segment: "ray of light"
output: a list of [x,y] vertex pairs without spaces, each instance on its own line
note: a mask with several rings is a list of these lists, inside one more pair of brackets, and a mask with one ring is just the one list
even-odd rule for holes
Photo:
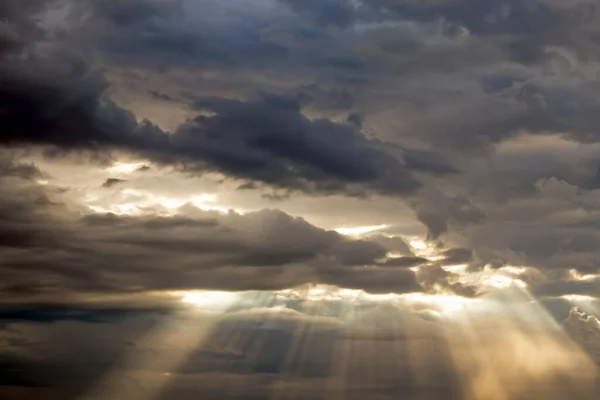
[[186,291],[182,292],[175,292],[173,295],[180,296],[182,302],[196,306],[202,309],[215,309],[222,310],[226,309],[239,300],[241,295],[233,292],[215,291]]
[[[305,376],[307,370],[306,365],[313,365],[312,369],[318,368],[318,363],[324,363],[329,364],[333,355],[327,352],[332,350],[326,347],[315,338],[319,327],[317,321],[310,318],[328,315],[328,301],[323,299],[311,300],[306,299],[303,305],[303,311],[309,318],[302,318],[297,321],[292,328],[293,331],[290,345],[286,352],[281,368],[280,374],[287,379]],[[294,386],[289,387],[281,386],[274,386],[270,398],[274,400],[295,399],[298,395],[299,388]],[[328,292],[326,288],[316,286],[307,290],[307,297],[314,296],[321,296]],[[319,370],[312,372],[319,376]]]
[[[348,386],[348,379],[350,367],[350,363],[354,353],[355,347],[354,341],[350,340],[337,340],[334,346],[330,368],[330,374],[325,387],[327,400],[346,400],[346,390]],[[353,302],[348,302],[349,309],[344,315],[344,321],[348,324],[353,324],[356,316],[356,311]]]
[[[204,348],[214,329],[224,318],[223,312],[237,302],[241,302],[243,294],[230,292],[202,291],[181,291],[169,293],[174,297],[179,298],[181,302],[188,305],[188,309],[176,315],[165,319],[142,338],[136,342],[134,347],[126,354],[122,358],[119,363],[82,396],[81,399],[110,400],[131,399],[132,395],[128,377],[138,371],[153,371],[152,379],[144,381],[141,385],[137,385],[133,398],[151,400],[157,397],[169,382],[173,373],[188,359],[190,354]],[[161,351],[159,358],[154,355],[156,350]]]
[[593,383],[597,377],[595,364],[566,334],[558,324],[525,288],[513,287],[500,295],[486,301],[486,308],[479,311],[463,307],[455,312],[461,318],[453,318],[446,326],[446,335],[455,365],[465,391],[465,398],[471,400],[505,400],[526,398],[564,399],[566,395],[575,395],[582,399],[593,399]]
[[[133,398],[151,400],[157,397],[170,379],[171,374],[191,352],[200,347],[220,317],[216,314],[189,314],[184,316],[175,317],[168,321],[165,321],[138,341],[116,366],[98,381],[93,387],[80,397],[80,399],[99,400],[125,400]],[[137,371],[153,371],[153,379],[144,381],[135,388],[135,393],[132,397],[129,376]],[[161,351],[160,356],[156,357],[155,353],[157,349]]]

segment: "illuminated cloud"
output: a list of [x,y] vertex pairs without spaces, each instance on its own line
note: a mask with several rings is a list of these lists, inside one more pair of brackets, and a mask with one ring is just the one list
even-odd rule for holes
[[465,400],[592,399],[598,391],[598,321],[600,290],[600,9],[599,0],[227,0],[3,0],[0,5],[0,351],[0,397],[121,398],[137,392],[140,398],[243,398],[363,400],[396,398]]

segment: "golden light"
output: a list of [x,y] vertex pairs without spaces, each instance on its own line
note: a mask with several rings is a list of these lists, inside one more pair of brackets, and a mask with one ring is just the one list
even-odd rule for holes
[[587,313],[590,313],[595,315],[600,316],[600,308],[593,304],[599,300],[593,296],[579,295],[572,294],[570,295],[564,295],[560,297],[572,303],[575,306]]
[[569,301],[574,302],[591,302],[595,300],[595,298],[590,296],[580,295],[565,295],[561,297]]
[[373,226],[349,227],[342,227],[334,229],[337,232],[343,235],[354,236],[358,235],[362,235],[370,233],[384,229],[388,227],[388,225],[377,225]]
[[183,303],[189,304],[199,308],[208,309],[224,309],[232,305],[235,301],[239,299],[239,295],[233,292],[217,291],[185,291],[183,292],[175,292],[174,295],[180,298]]
[[121,162],[117,162],[113,164],[113,165],[106,169],[106,171],[115,174],[128,174],[133,172],[146,164],[142,162],[129,163]]
[[418,256],[427,258],[433,261],[438,260],[442,258],[437,249],[432,245],[418,238],[414,238],[408,242],[414,253]]
[[453,295],[430,294],[416,293],[398,295],[398,299],[416,308],[427,308],[433,311],[449,316],[453,315],[457,311],[463,310],[469,307],[479,306],[483,305],[483,300],[469,298]]
[[[567,335],[560,326],[526,289],[513,286],[493,301],[486,302],[489,306],[479,311],[458,308],[456,312],[459,317],[448,320],[444,327],[456,370],[471,400],[508,400],[516,398],[530,398],[533,393],[535,398],[566,398],[561,394],[566,392],[574,394],[590,393],[596,377],[596,372],[593,361]],[[557,376],[561,376],[560,380],[552,380]]]
[[515,286],[524,288],[528,285],[518,277],[525,272],[527,268],[519,267],[514,267],[508,266],[497,269],[492,268],[487,266],[479,271],[469,271],[467,264],[456,265],[442,267],[447,271],[456,274],[455,281],[464,284],[471,285],[477,287],[479,293],[484,293],[496,290],[509,288]]
[[573,280],[585,280],[583,281],[589,280],[600,279],[600,274],[582,274],[578,271],[574,269],[572,269],[568,271],[570,273]]
[[411,247],[412,247],[419,250],[423,250],[428,248],[428,246],[425,241],[419,240],[413,240],[409,243]]

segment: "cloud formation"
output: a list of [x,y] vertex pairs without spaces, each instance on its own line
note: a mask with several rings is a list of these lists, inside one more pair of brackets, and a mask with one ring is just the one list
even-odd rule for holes
[[[158,172],[167,165],[194,179],[213,173],[223,181],[235,180],[241,194],[264,193],[264,204],[247,213],[220,214],[187,206],[175,213],[131,203],[119,205],[137,215],[84,215],[91,211],[74,200],[96,196],[86,183],[75,189],[41,184],[49,177],[20,160],[2,161],[3,216],[7,265],[14,291],[32,288],[24,268],[49,274],[37,284],[92,290],[172,289],[185,286],[228,289],[274,289],[314,281],[376,292],[445,291],[474,295],[478,286],[463,283],[448,267],[467,263],[470,271],[484,271],[482,267],[521,266],[529,268],[520,278],[538,295],[599,294],[600,239],[597,232],[600,160],[597,1],[558,2],[549,0],[455,1],[345,0],[232,2],[228,6],[212,1],[168,0],[7,2],[0,9],[0,144],[16,154],[45,152],[56,164],[84,154],[96,157],[84,167],[92,170],[121,155],[145,158]],[[335,198],[339,205],[359,201],[389,218],[394,237],[384,235],[350,239],[274,209],[302,197],[313,204],[309,212],[334,220],[331,209],[320,211],[319,198]],[[401,222],[410,218],[425,226],[427,248],[419,252],[404,243]],[[115,191],[145,181],[113,174],[98,181],[108,202]],[[160,113],[185,116],[167,130]],[[407,204],[413,215],[395,213]],[[56,274],[65,280],[51,285]]]

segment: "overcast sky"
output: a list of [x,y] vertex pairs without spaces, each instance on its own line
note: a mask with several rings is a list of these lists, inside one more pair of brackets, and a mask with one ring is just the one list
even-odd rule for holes
[[370,399],[453,400],[596,399],[600,392],[600,299],[600,0],[0,0],[0,368],[10,372],[0,377],[0,398],[109,399]]

